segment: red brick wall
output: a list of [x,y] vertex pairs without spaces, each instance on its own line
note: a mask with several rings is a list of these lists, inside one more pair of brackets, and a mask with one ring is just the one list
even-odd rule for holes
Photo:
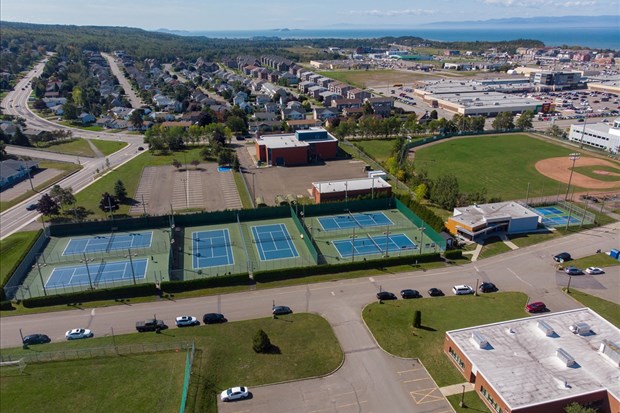
[[265,145],[259,145],[259,141],[257,140],[256,140],[255,145],[256,151],[256,155],[257,157],[260,161],[265,162],[267,161],[266,156],[266,149]]
[[337,154],[338,142],[326,142],[322,143],[310,144],[314,146],[314,153],[319,157],[324,160],[332,159],[336,158]]
[[271,158],[267,161],[272,165],[276,165],[277,158],[282,157],[284,160],[284,166],[302,165],[307,163],[308,159],[308,147],[298,147],[284,148],[272,149],[271,154]]

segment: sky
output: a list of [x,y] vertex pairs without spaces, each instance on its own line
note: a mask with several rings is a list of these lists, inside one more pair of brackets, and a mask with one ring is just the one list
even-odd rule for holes
[[48,24],[57,24],[135,27],[151,30],[163,28],[174,30],[201,31],[218,30],[253,30],[282,28],[297,29],[390,28],[416,27],[416,25],[441,21],[461,21],[494,19],[498,18],[577,15],[581,16],[620,15],[620,3],[616,0],[383,0],[315,0],[309,1],[267,0],[64,0],[0,0],[0,19],[6,21]]

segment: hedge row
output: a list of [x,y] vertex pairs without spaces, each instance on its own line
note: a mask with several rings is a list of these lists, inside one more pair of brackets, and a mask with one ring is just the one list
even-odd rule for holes
[[403,194],[398,196],[399,200],[412,211],[420,218],[429,225],[436,231],[439,233],[444,230],[444,220],[430,209],[420,203],[407,194]]
[[[10,279],[13,274],[17,268],[25,258],[36,241],[37,241],[43,230],[41,229],[31,238],[29,245],[27,245],[19,258],[15,261],[10,269],[2,280],[0,280],[0,300],[6,300],[5,292],[3,288]],[[11,242],[10,237],[6,239],[5,238],[4,242]]]
[[308,267],[288,268],[264,271],[254,273],[254,281],[263,283],[277,281],[294,278],[300,278],[308,276],[340,273],[365,269],[369,269],[382,268],[388,266],[404,265],[427,262],[438,261],[441,259],[439,253],[433,253],[429,254],[392,257],[376,260],[359,261],[335,264],[330,264]]
[[246,285],[250,282],[248,273],[242,273],[240,274],[228,275],[224,276],[210,277],[193,280],[183,281],[178,281],[162,282],[162,290],[167,293],[175,293],[194,290],[209,288]]
[[16,309],[13,306],[11,301],[4,300],[6,301],[0,301],[0,310],[3,311],[8,311]]
[[444,257],[451,260],[454,259],[459,259],[463,257],[462,252],[464,251],[460,250],[449,250],[444,253]]

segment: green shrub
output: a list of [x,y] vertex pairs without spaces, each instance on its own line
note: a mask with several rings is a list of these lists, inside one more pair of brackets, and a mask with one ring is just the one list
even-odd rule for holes
[[157,291],[154,284],[139,284],[137,285],[125,286],[106,289],[90,290],[47,296],[34,297],[23,300],[24,307],[31,308],[67,304],[114,299],[120,299],[156,295]]
[[209,288],[232,286],[247,285],[250,281],[247,273],[204,278],[184,281],[177,281],[163,282],[161,287],[164,292],[173,293]]
[[454,259],[458,259],[462,258],[462,250],[449,250],[444,253],[445,260],[446,259],[450,259],[450,260]]
[[257,353],[269,353],[270,349],[271,349],[272,345],[268,336],[261,328],[255,334],[253,340],[253,350]]
[[11,301],[6,300],[4,301],[0,301],[0,310],[3,311],[8,311],[15,310],[15,308],[13,306]]

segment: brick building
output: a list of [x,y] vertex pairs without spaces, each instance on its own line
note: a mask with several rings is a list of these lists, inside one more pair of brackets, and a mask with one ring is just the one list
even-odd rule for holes
[[322,160],[326,160],[336,158],[338,147],[338,140],[332,135],[322,128],[311,128],[307,130],[299,130],[292,134],[283,134],[262,136],[255,141],[256,155],[260,161],[273,166],[291,166],[302,165]]

